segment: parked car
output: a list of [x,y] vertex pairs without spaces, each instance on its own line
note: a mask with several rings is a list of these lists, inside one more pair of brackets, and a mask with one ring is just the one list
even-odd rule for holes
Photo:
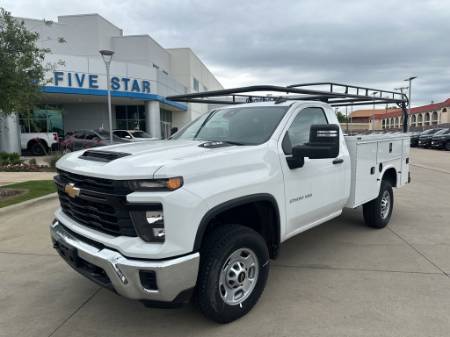
[[[110,145],[110,136],[109,131],[101,129],[95,130],[77,130],[73,132],[69,132],[61,143],[60,147],[64,152],[68,152],[75,151],[88,148],[101,146]],[[117,136],[113,136],[113,143],[123,143],[124,141]]]
[[149,134],[141,130],[114,130],[113,133],[116,136],[125,141],[135,142],[153,140],[157,140],[158,138],[153,137]]
[[412,132],[411,135],[410,142],[410,146],[413,147],[417,147],[418,145],[420,134],[423,132]]
[[431,146],[431,139],[434,134],[443,129],[441,128],[435,128],[433,129],[429,129],[421,133],[419,137],[418,145],[419,147],[428,148]]
[[54,150],[57,149],[59,142],[59,138],[58,133],[54,132],[21,132],[20,139],[21,145],[21,149],[29,151],[33,155],[38,156],[46,154],[50,149]]
[[445,128],[433,134],[431,141],[431,146],[432,148],[445,149],[449,151],[450,151],[450,128]]
[[[101,151],[91,149],[79,154],[68,154],[57,162],[58,174],[55,179],[61,204],[50,227],[53,246],[65,261],[84,276],[126,297],[142,301],[147,305],[178,304],[188,301],[194,293],[199,308],[207,317],[222,323],[233,321],[246,314],[257,302],[265,287],[270,268],[270,259],[277,256],[282,242],[311,228],[339,216],[344,208],[363,207],[363,217],[368,226],[379,229],[387,226],[392,215],[394,199],[393,188],[403,186],[409,182],[409,134],[403,133],[344,136],[333,107],[321,101],[292,101],[277,97],[277,101],[266,101],[217,108],[201,116],[176,133],[171,139],[157,142],[152,146],[139,142],[104,147]],[[283,90],[290,91],[289,87],[279,87]]]

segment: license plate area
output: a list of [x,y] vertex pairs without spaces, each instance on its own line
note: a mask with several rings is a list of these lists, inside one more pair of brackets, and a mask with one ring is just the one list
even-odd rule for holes
[[54,247],[62,258],[69,264],[74,267],[79,267],[80,263],[80,260],[78,256],[78,252],[76,248],[67,245],[61,241],[55,241],[54,243]]

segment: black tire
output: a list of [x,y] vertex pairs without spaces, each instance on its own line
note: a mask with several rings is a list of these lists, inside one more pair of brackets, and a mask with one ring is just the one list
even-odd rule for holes
[[39,142],[33,142],[30,148],[31,153],[36,156],[40,156],[44,155],[47,151],[47,147],[43,144]]
[[[363,205],[363,215],[365,223],[369,226],[375,228],[384,228],[389,223],[393,209],[394,199],[392,186],[389,181],[383,180],[381,183],[380,190],[379,194],[377,198]],[[387,192],[389,196],[389,204],[387,209],[387,213],[384,214],[382,205],[383,203],[383,199]]]
[[[205,238],[205,244],[201,251],[200,269],[198,279],[196,291],[196,301],[202,313],[208,318],[219,323],[227,323],[235,320],[247,314],[257,302],[261,295],[265,287],[270,267],[269,252],[265,241],[257,232],[249,228],[239,225],[224,225],[217,228]],[[253,252],[258,262],[258,274],[256,278],[254,288],[248,292],[248,296],[239,304],[229,305],[222,297],[220,287],[220,278],[222,269],[225,269],[225,264],[230,262],[229,258],[232,254],[241,249],[249,249]]]
[[445,150],[450,151],[450,141],[448,141],[445,145],[445,147],[444,145]]

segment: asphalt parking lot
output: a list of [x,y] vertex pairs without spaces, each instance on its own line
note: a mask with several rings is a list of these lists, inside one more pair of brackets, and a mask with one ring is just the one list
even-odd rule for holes
[[368,229],[362,222],[361,210],[348,210],[339,218],[322,225],[288,241],[282,248],[280,258],[273,262],[267,288],[257,306],[245,317],[231,324],[220,325],[207,321],[196,309],[189,305],[179,309],[149,309],[137,302],[122,298],[91,283],[68,267],[52,249],[47,228],[58,201],[52,200],[15,212],[0,213],[0,336],[106,336],[110,337],[145,336],[400,336],[450,336],[450,152],[412,149],[412,162],[412,184],[396,191],[395,210],[389,227],[382,230]]

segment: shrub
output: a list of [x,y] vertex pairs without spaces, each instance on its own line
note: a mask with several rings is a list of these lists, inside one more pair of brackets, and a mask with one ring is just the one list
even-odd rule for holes
[[14,153],[0,152],[0,166],[13,165],[17,165],[22,163],[23,162],[20,158],[20,156],[18,153]]

